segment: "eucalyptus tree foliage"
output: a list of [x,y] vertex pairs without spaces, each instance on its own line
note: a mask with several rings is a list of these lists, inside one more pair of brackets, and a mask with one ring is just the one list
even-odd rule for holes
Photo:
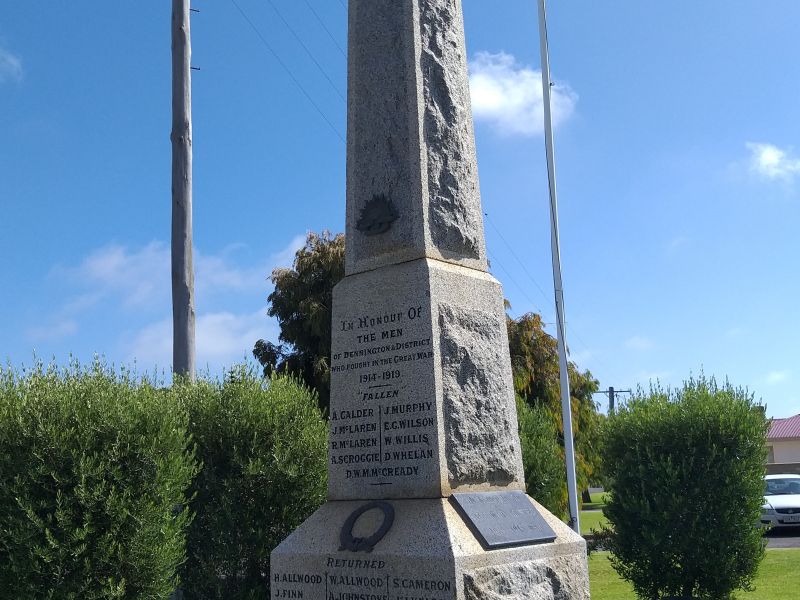
[[287,373],[300,377],[305,384],[317,391],[321,410],[327,412],[330,395],[330,372],[332,297],[333,288],[344,276],[344,259],[345,239],[343,234],[333,235],[325,230],[320,235],[312,232],[307,235],[306,244],[296,254],[293,267],[275,269],[270,276],[275,288],[268,298],[270,305],[267,315],[277,318],[280,328],[279,344],[258,339],[252,352],[263,367],[265,375]]
[[[559,359],[556,339],[545,331],[541,315],[534,313],[528,313],[516,319],[509,317],[507,321],[510,351],[515,391],[528,406],[540,408],[549,414],[558,432],[560,443],[563,448],[563,428],[561,406]],[[572,362],[568,362],[573,430],[576,452],[576,464],[579,489],[586,489],[590,485],[599,483],[601,462],[599,447],[599,437],[604,418],[598,411],[592,395],[598,390],[598,383],[589,371],[582,371]]]

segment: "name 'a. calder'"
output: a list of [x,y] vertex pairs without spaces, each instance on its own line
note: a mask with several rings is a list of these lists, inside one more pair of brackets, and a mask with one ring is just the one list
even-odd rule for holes
[[330,420],[332,421],[342,419],[342,420],[351,419],[355,419],[371,417],[374,415],[374,408],[362,408],[360,409],[344,410],[336,411],[332,411]]

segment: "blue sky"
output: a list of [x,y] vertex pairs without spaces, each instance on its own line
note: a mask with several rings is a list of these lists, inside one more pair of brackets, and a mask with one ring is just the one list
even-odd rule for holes
[[[800,412],[800,328],[798,260],[800,256],[800,124],[797,117],[800,4],[795,0],[672,1],[610,0],[603,2],[551,2],[548,8],[553,77],[556,81],[556,146],[568,339],[572,360],[598,377],[601,387],[630,388],[656,378],[672,386],[701,371],[750,388],[777,418]],[[169,269],[170,193],[170,51],[168,2],[0,1],[0,271],[0,354],[16,365],[31,364],[33,356],[65,362],[71,353],[83,361],[100,352],[117,365],[135,363],[138,369],[169,368],[171,357]],[[277,326],[265,316],[271,268],[287,264],[308,230],[344,229],[346,1],[334,0],[194,0],[193,39],[194,201],[199,363],[213,373],[248,357],[256,338],[277,338]],[[554,321],[535,0],[464,0],[487,242],[493,272],[503,285],[515,316],[535,309]]]

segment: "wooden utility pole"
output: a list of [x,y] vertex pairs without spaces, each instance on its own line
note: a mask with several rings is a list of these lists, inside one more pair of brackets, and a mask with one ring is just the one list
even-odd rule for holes
[[609,402],[609,409],[608,413],[611,417],[615,412],[616,400],[616,396],[623,393],[631,395],[633,393],[631,389],[623,390],[615,389],[614,387],[610,387],[606,390],[602,390],[592,393],[595,394],[604,394],[608,396]]
[[193,380],[195,376],[195,328],[194,279],[192,255],[192,154],[190,0],[173,0],[171,28],[172,48],[172,208],[171,263],[173,315],[173,372]]

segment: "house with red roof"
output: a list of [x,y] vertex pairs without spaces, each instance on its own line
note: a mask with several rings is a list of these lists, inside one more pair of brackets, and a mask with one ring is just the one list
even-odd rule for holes
[[800,414],[791,417],[782,419],[773,419],[767,437],[768,460],[768,471],[773,473],[784,472],[800,472]]

